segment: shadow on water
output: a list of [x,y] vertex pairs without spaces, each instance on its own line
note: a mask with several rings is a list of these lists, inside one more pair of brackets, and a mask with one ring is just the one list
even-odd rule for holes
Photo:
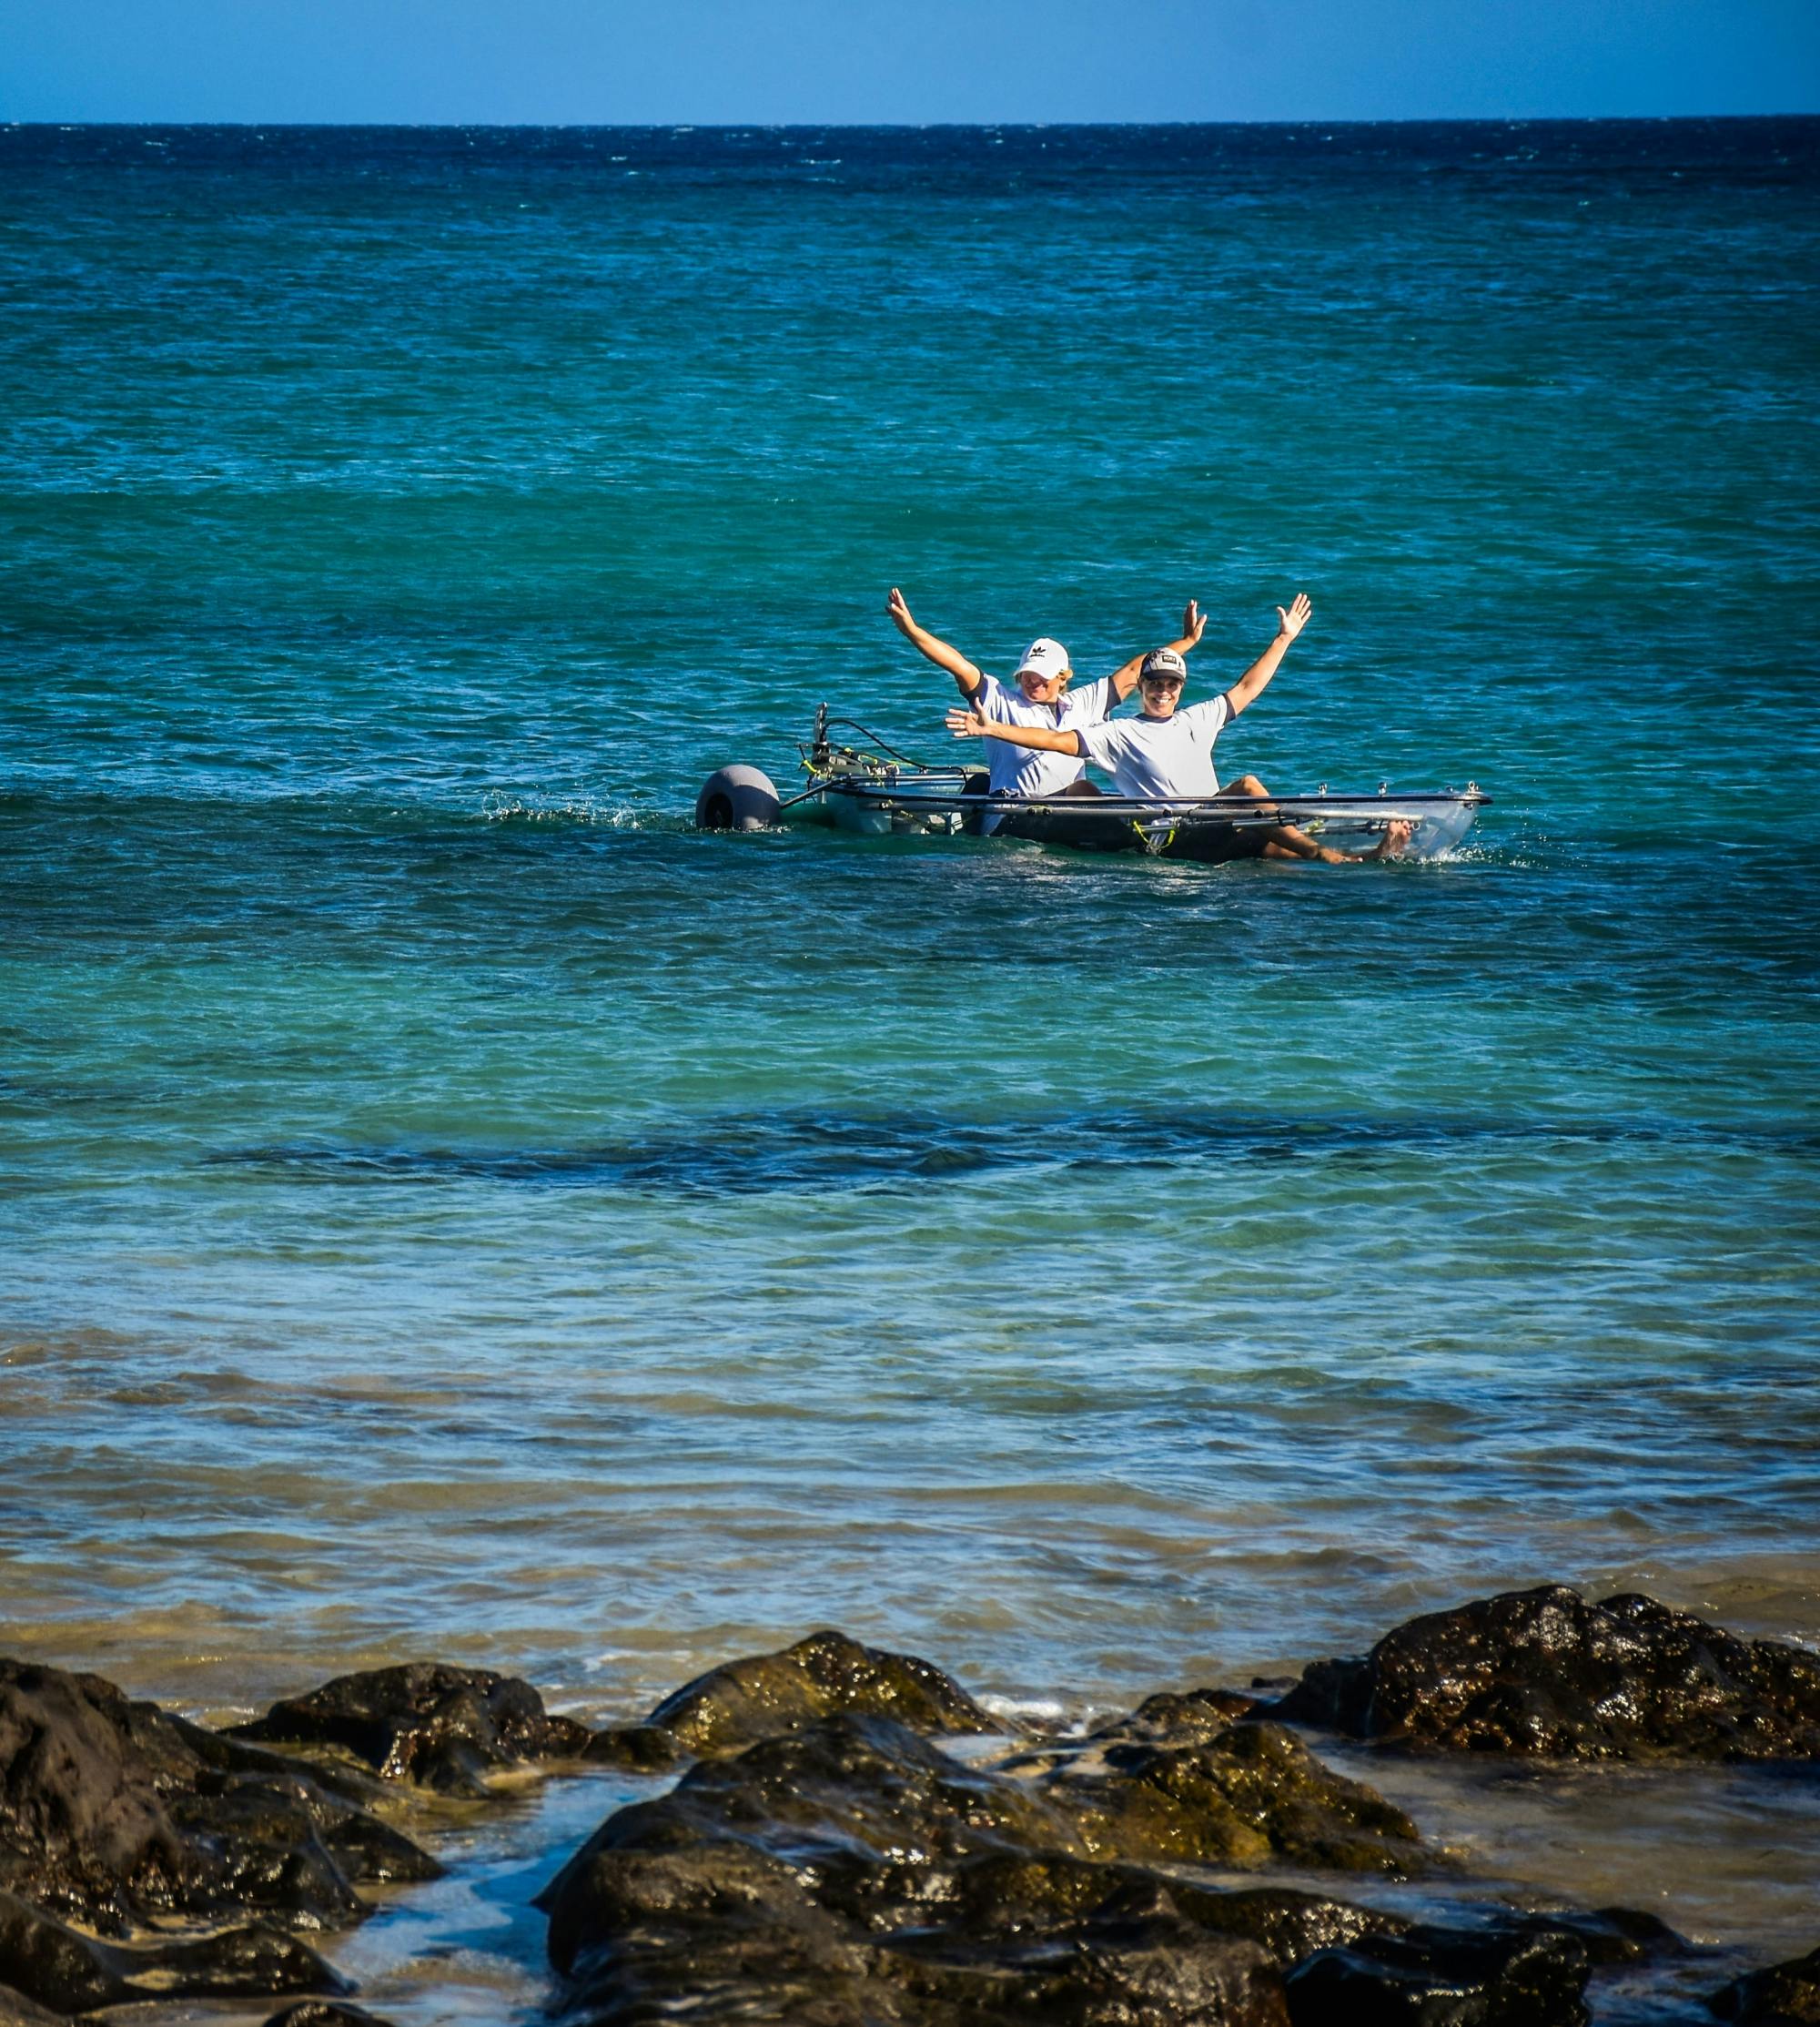
[[1805,1128],[1640,1120],[1317,1117],[1292,1119],[1260,1114],[1125,1109],[985,1123],[920,1110],[875,1117],[815,1110],[726,1113],[685,1136],[628,1137],[575,1148],[472,1149],[293,1142],[222,1150],[206,1163],[341,1184],[479,1181],[540,1187],[574,1187],[712,1197],[854,1188],[882,1190],[944,1176],[1037,1168],[1074,1171],[1234,1161],[1273,1163],[1313,1157],[1369,1158],[1493,1144],[1673,1147],[1772,1152],[1797,1160],[1820,1150],[1820,1134]]

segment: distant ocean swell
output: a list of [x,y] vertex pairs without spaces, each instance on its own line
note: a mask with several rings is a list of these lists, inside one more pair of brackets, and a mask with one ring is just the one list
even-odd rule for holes
[[1763,1154],[1795,1162],[1820,1158],[1820,1132],[1805,1127],[1651,1120],[1247,1116],[1178,1110],[1022,1117],[996,1125],[926,1113],[878,1116],[784,1110],[713,1116],[686,1136],[633,1139],[577,1147],[496,1150],[299,1142],[223,1150],[208,1163],[344,1184],[480,1181],[520,1186],[615,1190],[713,1197],[803,1191],[886,1190],[914,1181],[999,1170],[1096,1171],[1244,1160],[1262,1164],[1439,1151],[1465,1153],[1498,1143],[1519,1144],[1542,1159],[1579,1147]]

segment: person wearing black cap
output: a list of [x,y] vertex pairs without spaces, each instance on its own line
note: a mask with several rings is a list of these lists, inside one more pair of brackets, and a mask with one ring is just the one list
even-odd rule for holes
[[[1312,613],[1307,594],[1298,593],[1289,608],[1278,608],[1279,629],[1269,648],[1231,688],[1213,699],[1179,708],[1187,672],[1181,655],[1172,648],[1155,649],[1144,657],[1138,674],[1143,706],[1138,716],[1059,731],[991,722],[977,709],[950,711],[946,723],[956,737],[981,736],[1094,762],[1112,772],[1119,794],[1137,798],[1168,800],[1209,799],[1221,795],[1263,796],[1269,793],[1254,775],[1246,774],[1221,789],[1213,768],[1212,751],[1220,731],[1261,694]],[[1351,856],[1320,845],[1293,825],[1279,824],[1263,835],[1259,849],[1264,856],[1313,858],[1328,863],[1399,856],[1409,840],[1409,826],[1394,822],[1370,853]]]

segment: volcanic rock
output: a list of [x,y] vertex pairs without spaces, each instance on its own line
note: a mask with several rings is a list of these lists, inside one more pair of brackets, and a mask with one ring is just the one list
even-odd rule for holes
[[1590,1961],[1580,1939],[1563,1931],[1522,1928],[1475,1932],[1423,1925],[1397,1935],[1372,1934],[1340,1948],[1318,1952],[1290,1971],[1286,1981],[1292,2027],[1583,2027],[1591,2017],[1582,2001]]
[[1593,1605],[1565,1586],[1549,1586],[1416,1618],[1390,1632],[1364,1657],[1317,1662],[1267,1714],[1389,1744],[1436,1750],[1472,1750],[1581,1758],[1677,1758],[1714,1760],[1820,1758],[1820,1655],[1775,1642],[1742,1639],[1642,1596],[1623,1594]]
[[67,2027],[68,2016],[52,2012],[9,1987],[0,1985],[0,2027]]
[[1013,1755],[997,1766],[960,1761],[895,1720],[841,1713],[693,1768],[669,1795],[618,1810],[540,1896],[574,2019],[626,2022],[686,2005],[693,2022],[903,2022],[905,2027],[992,2027],[996,2022],[1279,2026],[1287,2021],[1279,1971],[1314,1950],[1406,1926],[1390,1917],[1293,1890],[1224,1893],[1152,1870],[1153,1862],[1188,1860],[1252,1869],[1279,1860],[1399,1874],[1422,1861],[1415,1828],[1369,1789],[1336,1777],[1280,1728],[1237,1723],[1175,1747],[1117,1738],[1079,1741],[1073,1756]]
[[1112,1741],[1057,1767],[1041,1785],[1046,1799],[1070,1810],[1090,1854],[1158,1862],[1188,1862],[1252,1870],[1275,1861],[1397,1876],[1423,1868],[1417,1829],[1409,1818],[1372,1789],[1332,1772],[1289,1732],[1272,1723],[1233,1723],[1201,1741],[1180,1746]]
[[1134,1711],[1104,1724],[1092,1734],[1095,1738],[1107,1741],[1119,1739],[1179,1745],[1216,1737],[1238,1719],[1255,1714],[1261,1707],[1259,1699],[1236,1691],[1198,1687],[1186,1692],[1161,1692],[1148,1698]]
[[998,1732],[1006,1728],[975,1702],[953,1679],[925,1660],[862,1645],[837,1631],[822,1630],[781,1651],[725,1663],[688,1683],[660,1704],[642,1724],[612,1728],[597,1734],[586,1757],[636,1770],[662,1770],[689,1758],[705,1758],[737,1752],[763,1738],[800,1729],[817,1719],[842,1713],[889,1718],[916,1732],[956,1735]]
[[1721,2019],[1739,2022],[1741,2027],[1820,2027],[1820,1948],[1806,1956],[1752,1972],[1729,1983],[1709,2001],[1710,2010]]
[[168,1818],[152,1767],[135,1745],[127,1701],[118,1689],[99,1677],[0,1660],[0,1886],[106,1926],[122,1926],[137,1905],[179,1905],[198,1887],[206,1867],[202,1855],[186,1845]]
[[297,1928],[332,1929],[359,1921],[368,1910],[353,1888],[358,1881],[438,1877],[440,1866],[408,1839],[318,1781],[309,1769],[170,1717],[148,1702],[131,1702],[102,1677],[0,1660],[0,1886],[55,1914],[116,1935],[168,1914],[222,1921],[253,1910]]
[[295,1938],[256,1925],[136,1948],[101,1941],[70,1927],[15,1894],[0,1891],[0,1981],[40,2005],[66,2014],[153,1998],[258,1995],[288,1992],[343,1992],[350,1988],[319,1957]]
[[1501,1917],[1501,1928],[1509,1934],[1565,1932],[1574,1937],[1585,1951],[1590,1963],[1598,1968],[1635,1963],[1650,1958],[1688,1955],[1694,1947],[1659,1918],[1647,1912],[1615,1906],[1587,1911],[1563,1911]]
[[372,1769],[387,1781],[410,1781],[449,1794],[475,1797],[487,1794],[486,1773],[531,1761],[579,1757],[593,1735],[573,1720],[547,1714],[537,1690],[520,1678],[441,1664],[418,1663],[339,1677],[304,1697],[276,1702],[263,1718],[231,1728],[235,1738],[284,1745],[338,1748]]
[[358,2005],[344,2002],[308,1999],[287,2007],[266,2022],[263,2027],[392,2027],[390,2023]]
[[[1350,1943],[1369,1933],[1400,1934],[1411,1926],[1409,1921],[1382,1910],[1366,1908],[1293,1889],[1262,1887],[1234,1891],[1201,1887],[1171,1873],[1160,1885],[1177,1909],[1198,1930],[1241,1938],[1258,1944],[1279,1969],[1287,1970],[1318,1951]],[[1106,1868],[1101,1870],[1113,1877],[1143,1881],[1148,1891],[1158,1891],[1159,1875],[1127,1868]]]

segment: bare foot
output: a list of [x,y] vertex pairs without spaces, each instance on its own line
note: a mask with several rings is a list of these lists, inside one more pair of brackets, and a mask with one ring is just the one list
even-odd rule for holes
[[1297,857],[1330,865],[1345,865],[1402,857],[1412,835],[1413,826],[1405,820],[1391,820],[1380,842],[1365,853],[1350,854],[1317,843],[1304,833],[1289,826],[1279,826],[1263,846],[1265,856]]
[[1407,821],[1394,820],[1388,825],[1384,836],[1373,848],[1360,856],[1366,859],[1399,859],[1404,855],[1412,835],[1413,826]]
[[1393,820],[1387,825],[1385,834],[1372,848],[1362,853],[1350,854],[1325,846],[1314,846],[1314,856],[1325,864],[1354,864],[1370,861],[1399,858],[1403,856],[1411,836],[1413,826],[1405,820]]

